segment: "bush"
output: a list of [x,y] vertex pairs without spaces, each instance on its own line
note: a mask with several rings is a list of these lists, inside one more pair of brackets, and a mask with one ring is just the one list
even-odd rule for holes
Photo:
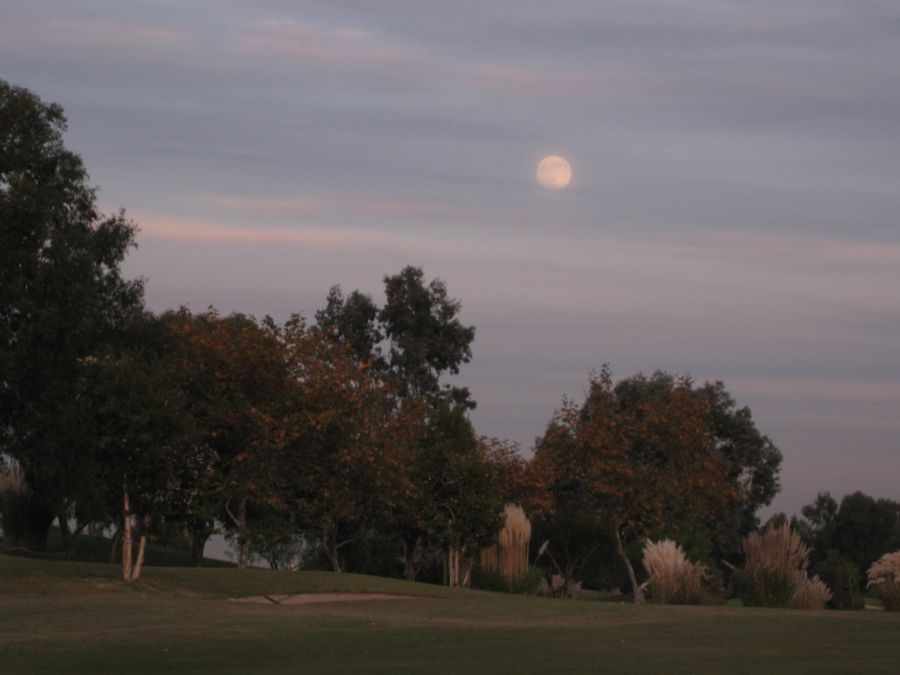
[[548,597],[575,599],[580,594],[582,586],[580,581],[572,580],[566,580],[561,574],[553,574],[548,581],[546,576],[542,578],[536,595]]
[[511,580],[507,579],[501,572],[480,566],[476,566],[473,570],[471,587],[483,590],[499,592],[504,592],[523,595],[537,595],[543,579],[543,572],[540,568],[529,566],[525,574],[518,575]]
[[900,550],[883,555],[868,569],[868,588],[877,588],[879,596],[884,606],[887,611],[900,611]]
[[646,586],[647,599],[658,604],[700,604],[703,599],[703,583],[708,574],[707,567],[699,563],[689,561],[680,546],[670,539],[657,542],[648,542],[644,549],[643,564],[649,576]]
[[816,565],[815,570],[817,574],[831,590],[833,595],[828,607],[840,610],[859,610],[864,609],[864,600],[860,592],[862,576],[856,563],[844,557],[837,550],[833,549],[828,552],[827,558]]
[[807,577],[809,549],[787,523],[779,527],[770,527],[763,533],[753,532],[745,540],[743,546],[746,558],[745,567],[739,573],[735,581],[740,599],[748,606],[814,608],[831,599],[831,593],[819,577]]
[[805,571],[799,573],[795,578],[795,586],[788,607],[792,609],[824,609],[832,598],[832,594],[827,585],[817,576],[810,578]]

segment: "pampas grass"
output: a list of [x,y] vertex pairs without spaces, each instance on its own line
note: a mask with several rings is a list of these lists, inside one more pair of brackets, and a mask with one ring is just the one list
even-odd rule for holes
[[868,579],[867,588],[877,588],[885,609],[889,611],[900,611],[900,550],[884,555],[871,565],[867,573]]
[[832,598],[832,592],[824,582],[817,576],[811,577],[804,571],[797,574],[793,593],[789,603],[789,609],[805,609],[818,610],[825,609],[826,605]]
[[745,539],[743,547],[746,558],[745,566],[740,575],[741,594],[744,604],[771,607],[790,607],[800,609],[822,608],[831,598],[831,592],[818,576],[809,577],[807,572],[809,549],[788,525],[771,527],[763,533],[753,532]]
[[513,504],[507,504],[505,508],[505,524],[498,536],[498,540],[496,544],[481,551],[480,558],[480,565],[487,570],[497,572],[511,582],[526,575],[528,571],[528,554],[531,535],[531,524],[521,507]]
[[581,592],[582,586],[580,581],[573,581],[567,582],[565,578],[559,574],[553,574],[548,582],[547,578],[542,579],[537,592],[537,595],[546,597],[576,599]]
[[657,542],[648,542],[644,548],[643,564],[649,576],[646,586],[647,599],[658,604],[699,604],[702,599],[702,586],[704,578],[708,575],[708,568],[702,564],[689,561],[681,547],[674,541],[667,539]]

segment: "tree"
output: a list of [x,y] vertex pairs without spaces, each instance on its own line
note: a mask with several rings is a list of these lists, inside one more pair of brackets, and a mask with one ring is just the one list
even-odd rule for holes
[[834,518],[831,546],[837,549],[847,558],[854,562],[860,570],[865,571],[882,555],[900,548],[900,503],[886,499],[876,499],[857,491],[844,497]]
[[219,517],[236,536],[239,548],[239,567],[248,565],[251,550],[250,517],[254,509],[262,510],[283,505],[284,459],[293,432],[292,419],[295,403],[295,386],[288,368],[282,328],[269,319],[258,322],[251,316],[237,314],[221,317],[213,310],[195,316],[183,309],[165,317],[172,330],[183,339],[184,349],[179,356],[180,367],[188,382],[190,409],[206,442],[215,454],[207,497],[195,514],[201,522],[209,523]]
[[[91,463],[100,478],[110,511],[117,514],[122,524],[122,577],[128,583],[140,578],[148,535],[155,529],[160,529],[190,509],[198,494],[197,487],[212,464],[212,453],[197,430],[190,413],[180,364],[172,355],[177,353],[176,338],[159,319],[146,315],[133,321],[128,332],[127,346],[107,350],[87,360],[82,394],[91,412],[88,422],[94,442]],[[137,554],[132,550],[135,530],[139,538]]]
[[502,525],[505,497],[499,488],[503,469],[483,452],[487,449],[478,442],[464,406],[445,403],[432,410],[416,452],[418,485],[424,498],[421,502],[420,521],[426,544],[431,544],[445,553],[446,582],[451,586],[467,585],[472,556],[479,548],[493,544]]
[[286,509],[301,532],[315,541],[337,573],[343,570],[342,552],[345,547],[363,537],[369,529],[385,522],[397,499],[402,498],[402,460],[397,452],[409,430],[402,408],[396,405],[391,387],[380,371],[355,356],[352,344],[335,342],[307,329],[300,319],[294,319],[284,329],[284,340],[291,379],[296,385],[291,423],[294,428],[286,457]]
[[[781,453],[771,440],[756,428],[749,407],[739,408],[720,380],[714,383],[707,382],[701,387],[690,386],[690,392],[703,401],[706,407],[707,427],[714,447],[728,464],[728,480],[739,488],[740,498],[732,502],[733,510],[728,514],[723,514],[717,526],[717,536],[714,545],[716,558],[739,554],[742,538],[759,526],[756,511],[770,503],[779,489],[778,474],[782,458]],[[633,407],[665,397],[677,383],[673,375],[657,370],[651,377],[640,374],[622,380],[615,387],[617,397],[626,405]]]
[[330,289],[326,302],[326,307],[316,312],[317,331],[327,336],[333,343],[346,345],[359,360],[370,363],[376,367],[383,367],[380,344],[384,337],[381,328],[377,322],[378,310],[371,297],[358,291],[353,291],[345,300],[340,285],[335,285]]
[[45,103],[28,90],[0,81],[0,374],[0,452],[12,456],[21,467],[28,485],[27,528],[20,543],[30,548],[44,548],[49,527],[56,516],[65,524],[80,494],[91,491],[90,468],[82,456],[90,441],[81,435],[82,402],[76,395],[84,370],[84,359],[96,354],[116,338],[128,317],[141,308],[142,282],[123,280],[119,268],[128,250],[134,245],[135,227],[122,213],[104,218],[97,211],[95,194],[80,158],[63,146],[66,119],[60,106]]
[[458,318],[462,303],[449,297],[444,283],[437,278],[425,285],[423,270],[409,265],[398,274],[385,277],[385,304],[378,315],[388,342],[388,367],[396,381],[400,396],[434,398],[442,396],[470,408],[475,406],[466,388],[440,384],[440,376],[446,372],[457,374],[461,364],[468,363],[471,358],[471,346],[475,333],[474,327],[463,325]]
[[714,443],[727,460],[729,467],[729,478],[740,486],[741,498],[735,503],[738,519],[738,527],[731,543],[735,550],[739,545],[739,540],[755,529],[759,522],[756,513],[759,509],[770,504],[780,488],[778,476],[783,455],[769,437],[764,435],[757,429],[749,407],[739,408],[720,380],[713,383],[706,382],[696,393],[709,401],[708,412]]
[[[460,365],[469,361],[475,329],[459,322],[461,303],[449,297],[445,284],[437,279],[426,282],[422,269],[410,266],[395,275],[385,276],[385,305],[378,311],[370,297],[355,291],[345,299],[339,287],[332,287],[325,308],[316,313],[316,331],[327,336],[334,342],[347,344],[360,362],[377,371],[382,371],[391,384],[393,399],[407,429],[416,431],[396,438],[392,452],[405,456],[401,464],[405,469],[398,477],[395,492],[405,496],[391,512],[391,523],[404,542],[405,576],[414,580],[417,569],[417,554],[428,540],[434,542],[436,506],[427,487],[430,476],[427,469],[435,446],[429,444],[441,431],[430,426],[445,418],[443,407],[472,408],[476,405],[465,388],[441,384],[441,377],[446,373],[457,374]],[[469,457],[463,449],[469,447],[466,441],[455,446],[462,452],[460,462]],[[440,471],[451,470],[447,463]],[[380,343],[386,339],[386,350]]]
[[813,549],[812,559],[818,563],[823,563],[833,556],[832,551],[854,564],[860,573],[858,580],[862,584],[862,573],[883,554],[900,548],[900,503],[887,499],[876,499],[857,491],[844,497],[839,503],[827,492],[819,493],[813,503],[802,507],[803,519],[798,522],[798,529]]
[[537,444],[534,462],[548,489],[551,511],[591,514],[597,523],[611,530],[619,556],[628,573],[635,601],[640,601],[639,584],[625,546],[653,532],[697,539],[709,538],[716,522],[738,496],[737,488],[728,478],[728,466],[725,457],[712,441],[705,399],[695,396],[689,379],[653,382],[653,397],[635,396],[630,384],[614,387],[610,371],[606,368],[591,377],[585,402],[580,406],[567,399],[551,420],[545,434]]

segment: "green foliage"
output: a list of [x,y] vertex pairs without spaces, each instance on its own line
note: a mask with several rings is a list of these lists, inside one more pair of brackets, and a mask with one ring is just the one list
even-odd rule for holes
[[63,146],[66,119],[60,106],[45,103],[28,90],[0,81],[0,373],[0,417],[5,424],[0,435],[0,452],[16,458],[32,490],[28,530],[20,543],[37,548],[43,547],[52,517],[69,513],[74,502],[89,500],[96,487],[88,455],[91,439],[85,435],[81,421],[86,412],[78,392],[84,372],[84,361],[117,340],[128,317],[142,305],[142,283],[122,279],[119,266],[134,243],[135,227],[121,213],[105,218],[97,211],[95,193],[80,158]]
[[841,610],[859,610],[864,609],[864,599],[860,591],[864,579],[862,573],[854,562],[842,556],[839,551],[832,549],[828,551],[827,558],[813,566],[816,573],[831,590],[833,595],[828,607]]
[[377,319],[379,311],[370,296],[354,290],[344,299],[341,287],[337,285],[331,288],[326,300],[326,307],[315,313],[317,328],[336,343],[347,345],[361,362],[370,362],[379,369],[385,365],[381,355],[380,342],[385,338]]
[[441,387],[440,378],[443,373],[458,374],[460,365],[471,360],[471,346],[475,333],[474,327],[463,325],[458,318],[462,303],[449,297],[444,283],[436,278],[426,285],[423,270],[409,265],[398,274],[385,277],[385,304],[379,313],[379,319],[388,342],[388,365],[397,382],[400,396],[421,397],[435,397],[442,393],[455,403],[474,408],[467,389],[448,385]]
[[659,530],[712,540],[721,522],[727,529],[734,502],[739,499],[739,486],[731,476],[729,460],[715,443],[709,420],[707,399],[697,394],[688,378],[675,379],[660,372],[649,378],[638,375],[614,386],[611,373],[606,369],[592,376],[586,401],[580,406],[566,399],[536,446],[534,469],[545,489],[550,504],[539,504],[546,512],[584,513],[613,532],[619,555],[629,574],[633,593],[638,594],[638,582],[624,545]]
[[792,573],[779,569],[764,570],[752,576],[745,569],[735,573],[732,578],[733,587],[736,595],[742,602],[745,607],[762,607],[787,608],[793,595],[795,585]]
[[[802,507],[803,518],[799,530],[813,547],[813,559],[818,562],[825,562],[833,548],[844,558],[853,562],[859,571],[866,570],[881,556],[900,547],[900,503],[887,499],[875,499],[858,491],[846,496],[838,503],[828,492],[818,494],[815,503]],[[862,579],[860,574],[860,589],[862,584]]]
[[833,547],[841,551],[842,555],[853,561],[862,570],[868,569],[876,560],[886,553],[900,548],[900,503],[886,499],[875,499],[860,492],[856,492],[843,498],[834,520],[834,531],[831,542]]

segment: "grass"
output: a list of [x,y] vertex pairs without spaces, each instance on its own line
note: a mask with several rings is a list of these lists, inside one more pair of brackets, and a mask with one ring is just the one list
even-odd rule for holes
[[[106,537],[82,533],[75,537],[68,552],[64,552],[62,542],[57,528],[53,527],[50,531],[46,551],[38,553],[17,552],[16,555],[46,559],[72,560],[96,562],[108,562],[110,554],[111,540]],[[146,564],[153,566],[190,566],[190,554],[184,551],[160,547],[151,543],[147,545]],[[214,567],[235,567],[234,563],[210,558],[203,558],[203,565]]]
[[[3,672],[179,673],[316,672],[332,673],[483,672],[503,673],[568,672],[900,672],[899,617],[885,612],[810,612],[730,607],[637,606],[594,601],[563,601],[461,590],[349,574],[201,568],[149,567],[144,581],[128,588],[116,580],[117,567],[104,564],[0,556],[0,662]],[[288,606],[235,604],[225,599],[237,595],[337,591],[396,593],[417,596],[415,600]]]

